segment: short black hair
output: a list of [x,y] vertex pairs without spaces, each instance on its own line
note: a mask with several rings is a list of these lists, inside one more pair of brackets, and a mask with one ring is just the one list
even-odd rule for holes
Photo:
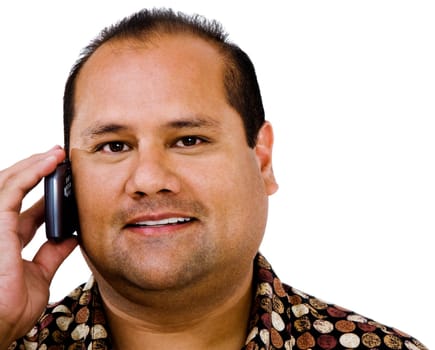
[[188,15],[168,9],[143,9],[102,30],[99,35],[86,46],[71,70],[65,86],[64,97],[64,131],[65,149],[69,152],[69,143],[70,129],[74,115],[74,106],[75,84],[82,67],[97,49],[106,42],[127,39],[146,40],[147,37],[158,34],[167,34],[186,33],[203,39],[216,47],[223,58],[225,67],[223,79],[228,103],[239,113],[243,121],[248,147],[254,147],[256,143],[258,132],[265,120],[261,95],[254,66],[247,54],[235,44],[230,42],[227,34],[220,23],[214,20],[210,20],[198,15]]

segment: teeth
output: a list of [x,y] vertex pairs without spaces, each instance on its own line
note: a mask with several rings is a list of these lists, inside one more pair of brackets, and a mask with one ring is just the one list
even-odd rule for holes
[[136,226],[155,226],[173,224],[186,222],[191,221],[191,218],[177,217],[173,217],[175,218],[170,218],[159,220],[148,220],[135,223],[133,224]]

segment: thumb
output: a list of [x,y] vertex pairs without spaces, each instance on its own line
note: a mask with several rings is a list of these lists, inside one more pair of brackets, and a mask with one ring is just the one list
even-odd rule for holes
[[51,283],[55,273],[64,260],[68,257],[78,244],[77,237],[73,237],[65,240],[59,243],[55,243],[50,241],[45,242],[38,251],[35,256],[33,260],[34,263],[39,266],[42,273],[47,282]]

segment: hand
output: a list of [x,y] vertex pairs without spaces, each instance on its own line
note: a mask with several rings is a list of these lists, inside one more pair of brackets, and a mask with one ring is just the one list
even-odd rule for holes
[[57,269],[75,247],[77,243],[75,239],[70,239],[58,244],[47,242],[42,245],[32,261],[26,261],[21,257],[22,250],[32,239],[37,229],[44,222],[44,203],[42,198],[30,208],[24,212],[20,214],[23,198],[45,176],[51,173],[55,168],[65,157],[64,151],[60,147],[56,147],[47,152],[31,156],[0,172],[0,349],[6,349],[11,342],[27,333],[33,326],[43,311],[48,301],[50,283]]

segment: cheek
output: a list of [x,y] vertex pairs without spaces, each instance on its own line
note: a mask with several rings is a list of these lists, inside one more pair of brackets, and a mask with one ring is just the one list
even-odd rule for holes
[[81,229],[81,242],[83,250],[91,257],[103,256],[110,251],[111,241],[113,237],[113,233],[111,221],[114,214],[119,208],[120,199],[119,196],[120,180],[114,176],[116,172],[111,172],[111,175],[103,172],[101,168],[83,161],[74,163],[73,173],[75,185],[75,190]]
[[225,236],[228,234],[227,239],[235,240],[242,239],[246,239],[247,235],[257,240],[263,233],[266,220],[268,203],[263,180],[256,161],[250,154],[245,157],[235,157],[229,161],[225,161],[218,166],[219,163],[215,163],[212,171],[203,182],[208,182],[208,187],[204,186],[202,197],[206,202],[211,203],[215,212],[217,215],[216,219],[218,225],[225,225],[219,233]]
[[105,172],[100,168],[92,164],[88,164],[84,161],[75,161],[73,169],[73,174],[76,198],[81,222],[86,225],[93,224],[96,220],[101,221],[110,211],[110,203],[116,203],[115,196],[119,192],[120,182],[119,178],[113,176],[117,172]]

